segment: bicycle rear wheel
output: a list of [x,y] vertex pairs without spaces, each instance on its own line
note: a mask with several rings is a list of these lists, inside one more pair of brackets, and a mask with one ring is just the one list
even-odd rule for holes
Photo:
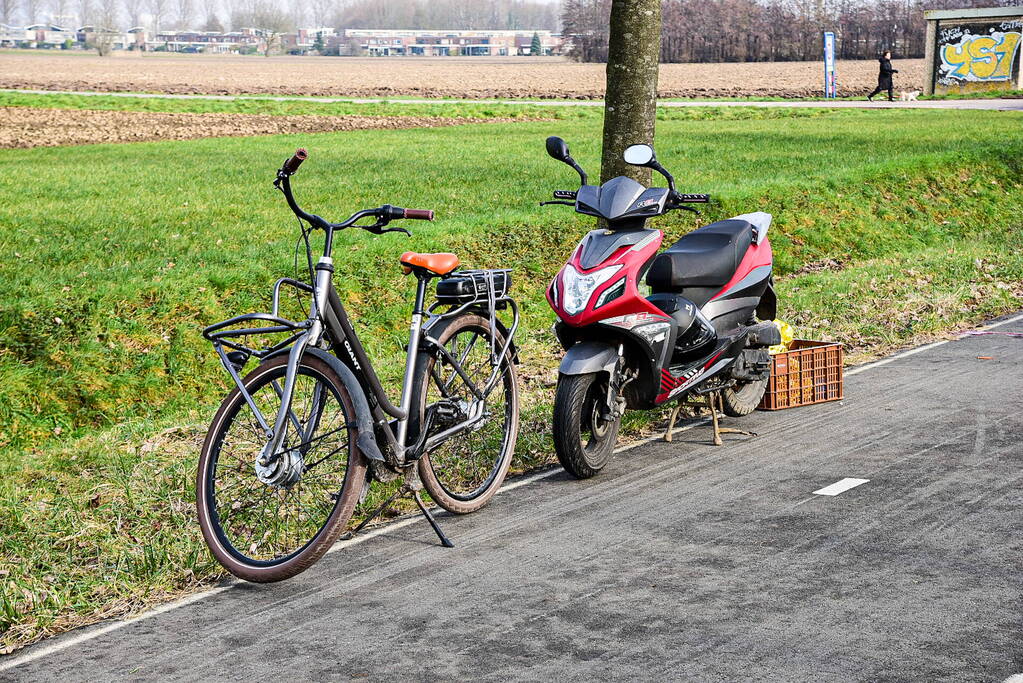
[[[519,414],[516,371],[509,351],[500,361],[500,375],[496,386],[483,402],[483,420],[450,438],[418,462],[419,474],[428,493],[444,509],[457,514],[468,514],[486,505],[503,483],[511,462],[517,437]],[[435,434],[466,421],[468,414],[479,404],[465,381],[445,358],[423,350],[416,362],[410,435],[418,435],[427,411],[432,406],[437,415],[430,428],[430,434]],[[460,364],[471,381],[481,390],[491,375],[491,335],[489,321],[478,315],[468,313],[453,320],[437,335],[437,340]],[[498,351],[506,341],[498,332],[496,342]]]
[[[198,516],[202,533],[214,557],[235,576],[253,582],[272,582],[292,577],[311,566],[331,547],[352,515],[366,477],[366,461],[356,445],[356,431],[352,401],[340,379],[325,361],[307,355],[299,364],[283,454],[272,468],[258,468],[256,462],[267,441],[257,419],[236,387],[223,402],[210,427],[199,460],[196,491]],[[271,426],[278,412],[286,373],[287,356],[278,356],[261,364],[242,380],[260,411]]]

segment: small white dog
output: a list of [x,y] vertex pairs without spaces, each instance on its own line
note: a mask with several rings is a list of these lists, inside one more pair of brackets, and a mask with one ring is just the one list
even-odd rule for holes
[[920,91],[911,91],[907,92],[900,92],[900,101],[916,101],[921,93]]

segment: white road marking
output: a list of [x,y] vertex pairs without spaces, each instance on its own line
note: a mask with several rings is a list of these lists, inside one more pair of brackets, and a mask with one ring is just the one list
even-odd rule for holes
[[846,491],[871,481],[867,479],[849,478],[844,478],[842,480],[813,492],[814,495],[831,496],[836,496]]
[[[113,622],[103,627],[91,628],[79,635],[55,637],[57,641],[51,644],[31,646],[28,652],[18,655],[10,655],[0,663],[0,672],[20,666],[106,634],[184,606],[200,601],[231,589],[242,582],[236,579],[232,579],[218,587],[171,602],[132,618]],[[409,525],[421,520],[421,515],[416,515],[372,529],[352,539],[336,543],[327,554],[362,543],[372,538]],[[849,376],[952,341],[944,340],[913,349],[876,362],[858,366],[844,374]],[[560,473],[559,467],[522,477],[502,488],[499,494]],[[617,454],[660,439],[662,435],[655,435],[632,443],[615,450]],[[1016,316],[979,328],[983,330],[990,329],[1023,320],[1023,313]],[[702,421],[676,428],[675,432],[687,431],[708,422]],[[850,480],[858,482],[854,486],[869,480]],[[820,493],[823,489],[815,493],[822,495],[837,495]],[[1013,680],[1005,683],[1023,683]]]

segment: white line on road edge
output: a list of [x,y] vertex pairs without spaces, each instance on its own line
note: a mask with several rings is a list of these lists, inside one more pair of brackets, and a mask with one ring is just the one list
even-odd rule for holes
[[[956,340],[952,339],[948,339],[931,343],[901,352],[884,359],[858,366],[844,373],[845,376],[851,376],[872,368],[882,366],[895,361],[948,343]],[[1023,321],[1023,313],[976,329],[987,330],[1020,321]]]
[[[236,579],[231,580],[215,588],[194,594],[143,613],[135,617],[114,622],[98,628],[85,627],[86,631],[76,636],[69,636],[51,644],[33,647],[27,652],[21,655],[13,655],[10,659],[0,662],[0,672],[8,670],[50,655],[79,644],[181,607],[186,606],[227,591],[243,582]],[[417,513],[398,521],[388,523],[365,532],[351,539],[337,542],[327,551],[328,555],[342,549],[348,548],[373,538],[405,527],[422,520],[421,515]],[[562,472],[561,468],[553,467],[547,470],[518,478],[500,489],[500,494],[555,475]],[[614,450],[616,454],[621,453],[662,438],[662,436],[650,436]],[[691,424],[676,428],[674,433],[683,432],[707,424],[710,420],[701,420]]]
[[831,496],[836,496],[848,490],[869,482],[867,479],[849,478],[845,478],[835,483],[820,489],[813,492],[814,495]]
[[[52,644],[35,646],[22,655],[13,655],[0,663],[0,672],[22,665],[136,623],[202,600],[228,590],[243,582],[236,580],[231,580],[225,584],[203,592],[194,594],[146,612],[136,617],[119,621],[97,628],[93,628],[77,636],[67,636]],[[419,514],[370,530],[352,539],[336,543],[327,554],[356,545],[375,537],[404,527],[421,520]],[[859,366],[845,373],[847,377],[947,343],[953,340],[943,340],[903,352],[882,360]],[[502,487],[501,492],[509,491],[562,472],[558,467],[519,478],[507,486]],[[629,444],[615,450],[617,454],[660,439],[659,434]],[[1023,313],[1016,316],[984,326],[978,329],[986,330],[1023,320]],[[675,429],[676,433],[686,431],[708,422],[701,421]]]

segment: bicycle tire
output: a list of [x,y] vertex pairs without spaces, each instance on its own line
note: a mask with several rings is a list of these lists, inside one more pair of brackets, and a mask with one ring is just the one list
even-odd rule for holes
[[[211,423],[202,448],[196,475],[196,505],[202,534],[215,559],[233,575],[250,582],[265,583],[287,579],[307,569],[324,555],[345,528],[359,499],[366,476],[366,461],[356,444],[357,435],[354,407],[344,384],[326,362],[308,354],[299,362],[293,411],[299,410],[300,392],[313,380],[313,396],[304,426],[314,425],[300,443],[292,445],[289,452],[300,452],[299,479],[286,486],[270,486],[256,477],[255,464],[263,436],[258,429],[249,439],[251,445],[245,445],[246,428],[251,434],[255,417],[236,386],[224,400]],[[240,488],[265,501],[282,496],[281,501],[296,495],[296,503],[309,489],[314,511],[327,512],[326,495],[334,502],[321,525],[313,518],[310,526],[300,512],[294,517],[297,548],[267,559],[252,557],[266,543],[268,553],[274,552],[265,532],[247,548],[238,548],[238,537],[249,518],[259,520],[266,507],[258,509],[225,500],[229,487],[217,485],[218,470],[237,479],[229,488]],[[283,380],[288,359],[286,355],[264,361],[243,379],[243,383],[254,400],[272,403],[278,391],[273,385],[276,380]],[[331,400],[336,402],[345,423],[322,436],[314,436],[313,429],[332,428],[335,422],[322,422]],[[344,460],[343,474],[327,469],[310,476],[310,471],[336,455],[340,456],[329,465],[336,468],[339,461]],[[304,458],[312,452],[320,458],[320,445],[330,446],[342,444],[312,464]],[[305,542],[302,527],[318,529]],[[316,397],[316,384],[322,385],[329,394],[320,393],[319,408]],[[286,515],[283,521],[285,546],[289,521]],[[276,409],[263,414],[271,422],[276,415]],[[286,443],[290,443],[298,429],[292,428]],[[274,518],[280,524],[279,507]],[[234,454],[235,443],[242,453]],[[225,465],[219,468],[223,456]]]
[[[500,361],[503,389],[499,384],[490,396],[503,395],[503,420],[489,420],[481,428],[455,435],[431,453],[423,456],[418,464],[420,478],[432,499],[445,510],[457,514],[468,514],[481,508],[489,502],[502,485],[511,463],[517,439],[519,416],[517,376],[510,349]],[[436,355],[426,350],[419,352],[415,365],[409,433],[411,439],[418,435],[430,398],[440,393],[432,373],[436,366]],[[464,368],[478,385],[490,374],[490,328],[488,320],[476,314],[464,314],[447,323],[436,338],[441,345],[447,346],[461,334],[475,334],[485,342],[478,349],[486,362],[476,364],[481,372],[471,375],[472,367]],[[479,438],[473,439],[498,422],[501,422],[500,447],[493,457],[487,457],[488,447],[496,441],[496,433],[492,429]],[[478,474],[470,478],[461,476],[466,464]],[[504,336],[498,331],[496,343],[501,348],[505,342]],[[430,430],[436,433],[440,428],[435,426]],[[445,362],[442,367],[451,367]],[[482,477],[478,485],[474,482]]]

